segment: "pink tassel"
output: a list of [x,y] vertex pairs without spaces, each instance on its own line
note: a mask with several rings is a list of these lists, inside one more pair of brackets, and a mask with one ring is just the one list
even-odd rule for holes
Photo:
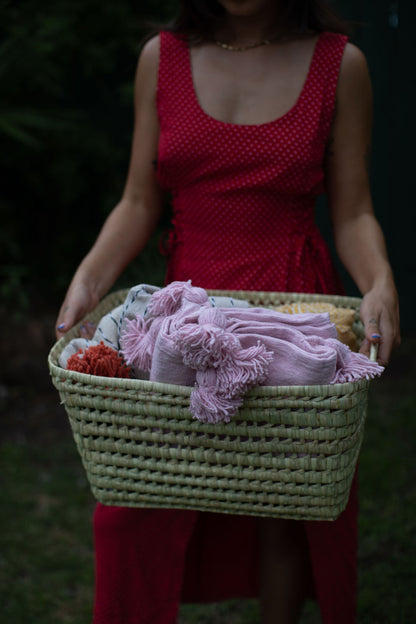
[[194,322],[188,322],[178,328],[177,332],[173,338],[176,346],[183,356],[183,361],[185,365],[198,370],[203,370],[210,367],[216,368],[220,366],[231,357],[234,352],[241,350],[241,346],[238,338],[229,332],[225,331],[228,323],[226,318],[218,308],[203,308],[200,312],[197,319],[198,323]]
[[258,342],[257,346],[239,350],[226,365],[222,366],[218,371],[217,383],[220,391],[226,397],[232,397],[245,394],[249,388],[255,385],[260,385],[266,378],[268,372],[268,368],[273,358],[273,352],[267,351],[264,345]]
[[244,395],[251,386],[263,382],[267,375],[268,368],[273,356],[261,343],[243,350],[237,336],[226,330],[227,320],[220,310],[213,308],[206,308],[201,311],[199,318],[200,326],[190,322],[179,328],[174,337],[175,345],[181,352],[184,364],[197,370],[197,386],[191,394],[190,409],[194,416],[204,422],[228,422],[242,404]]
[[177,312],[181,307],[184,300],[202,305],[208,301],[208,297],[204,289],[192,287],[190,279],[188,282],[175,281],[159,291],[155,292],[152,296],[148,306],[149,313],[153,316],[169,316]]
[[146,371],[150,371],[154,346],[154,342],[151,336],[147,323],[139,316],[131,320],[126,320],[125,330],[121,336],[120,341],[121,348],[120,351],[123,356],[127,364],[135,366],[141,370]]
[[218,394],[212,393],[209,389],[203,388],[195,388],[191,394],[190,405],[190,410],[194,417],[202,422],[209,423],[215,423],[230,422],[231,418],[238,410],[242,403],[243,398],[235,399],[226,399]]
[[331,384],[355,382],[364,379],[369,380],[381,375],[385,368],[376,363],[371,361],[363,354],[352,352],[349,361],[336,371],[334,378],[331,380]]
[[219,367],[232,357],[232,353],[241,350],[241,346],[238,339],[234,335],[220,327],[213,325],[204,325],[200,326],[190,323],[181,327],[173,337],[174,342],[176,346],[180,351],[182,355],[184,364],[197,370],[203,370],[210,367]]
[[335,349],[337,354],[336,372],[330,384],[342,383],[346,383],[358,381],[362,379],[371,379],[380,375],[385,369],[377,363],[370,360],[364,354],[352,352],[347,345],[345,345],[334,339],[327,339],[326,344],[330,347]]

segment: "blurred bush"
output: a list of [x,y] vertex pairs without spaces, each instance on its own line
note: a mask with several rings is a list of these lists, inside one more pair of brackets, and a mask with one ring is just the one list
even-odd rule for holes
[[[0,188],[1,227],[0,232],[1,300],[21,307],[35,296],[55,300],[62,296],[76,266],[95,238],[103,220],[119,198],[123,188],[128,162],[133,121],[133,82],[141,41],[153,22],[162,23],[168,21],[176,9],[176,1],[126,0],[42,0],[0,0],[0,128],[2,181]],[[146,266],[161,271],[161,266],[154,268],[155,240],[148,253],[154,254]]]

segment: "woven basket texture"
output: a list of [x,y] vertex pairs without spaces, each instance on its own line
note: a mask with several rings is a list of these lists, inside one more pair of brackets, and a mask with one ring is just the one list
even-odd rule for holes
[[[369,383],[365,380],[353,383],[319,386],[258,387],[248,393],[238,414],[228,424],[206,424],[193,419],[188,407],[192,388],[132,379],[104,378],[66,370],[58,366],[58,358],[65,345],[78,334],[78,325],[54,346],[49,355],[49,367],[53,382],[66,409],[76,444],[95,498],[103,504],[124,506],[161,508],[181,508],[224,513],[311,520],[332,520],[337,518],[346,506],[363,436]],[[357,315],[353,328],[360,342],[364,333],[358,315],[361,299],[348,297],[266,292],[210,291],[211,295],[223,295],[244,298],[254,305],[270,307],[299,301],[327,301],[339,307],[355,308]],[[126,299],[127,291],[118,291],[106,297],[88,318],[95,322]]]

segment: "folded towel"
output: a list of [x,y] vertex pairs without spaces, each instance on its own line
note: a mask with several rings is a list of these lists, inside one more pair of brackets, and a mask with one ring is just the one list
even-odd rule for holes
[[352,351],[357,351],[358,347],[357,342],[357,337],[352,328],[357,316],[355,309],[337,307],[331,303],[318,301],[304,302],[300,302],[282,305],[275,308],[276,311],[292,314],[310,312],[317,313],[328,312],[331,321],[334,323],[337,330],[338,340],[349,346]]
[[195,385],[191,398],[190,408],[195,418],[207,422],[228,422],[238,409],[247,390],[256,385],[319,385],[348,382],[380,375],[383,368],[363,355],[354,353],[336,339],[337,332],[327,313],[321,314],[308,313],[291,315],[260,308],[213,308],[205,292],[186,283],[175,282],[154,294],[148,306],[148,317],[126,322],[126,329],[121,337],[121,351],[127,363],[148,371],[151,380],[184,385]]

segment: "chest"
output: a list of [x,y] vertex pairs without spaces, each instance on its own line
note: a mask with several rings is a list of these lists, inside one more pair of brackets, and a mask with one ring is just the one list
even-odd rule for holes
[[249,125],[267,123],[283,116],[295,106],[306,83],[311,65],[317,38],[308,37],[302,40],[266,46],[243,52],[227,51],[212,45],[190,48],[190,58],[193,88],[198,102],[206,114],[217,120],[232,124]]
[[270,55],[265,49],[256,50],[262,61],[252,55],[250,59],[234,53],[217,56],[222,50],[214,46],[201,48],[178,45],[172,40],[172,49],[162,47],[160,75],[158,89],[158,108],[160,127],[158,158],[158,176],[161,186],[177,194],[186,189],[197,188],[200,194],[206,193],[210,196],[238,193],[243,189],[254,189],[263,195],[286,194],[305,194],[320,188],[322,177],[322,166],[330,109],[324,105],[327,79],[316,62],[315,40],[311,40],[304,52],[309,51],[309,56],[293,50],[284,57]]

